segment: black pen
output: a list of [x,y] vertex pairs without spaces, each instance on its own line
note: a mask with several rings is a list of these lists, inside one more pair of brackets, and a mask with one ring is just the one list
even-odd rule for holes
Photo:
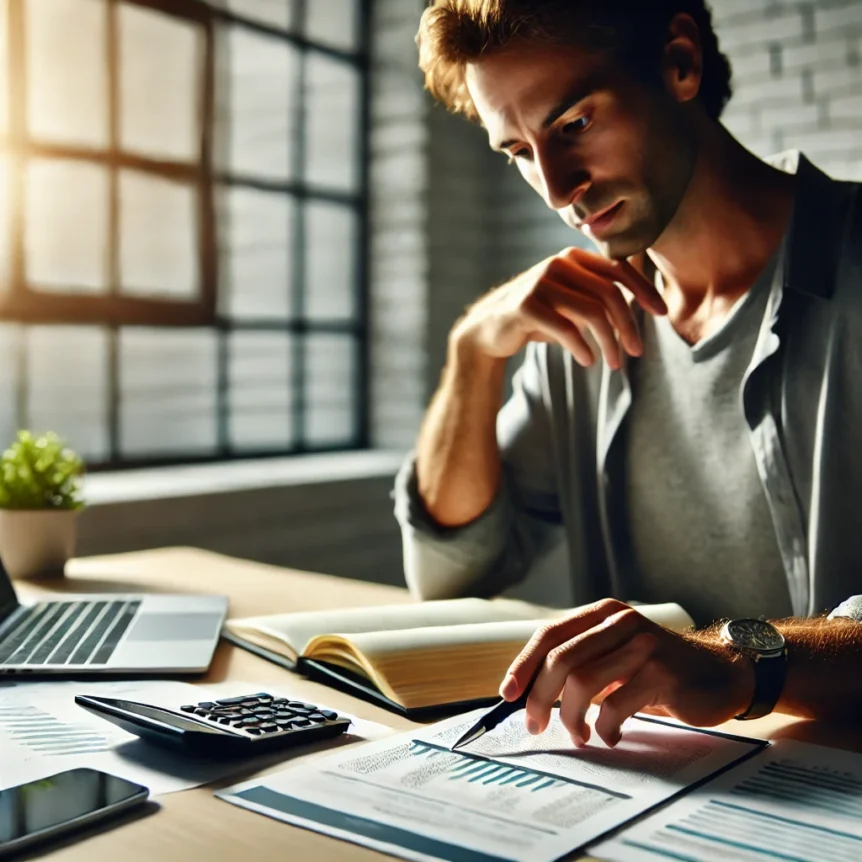
[[495,728],[511,715],[525,707],[528,697],[537,678],[543,666],[542,662],[519,697],[512,701],[503,700],[488,711],[473,725],[452,745],[450,750],[454,751],[478,739],[486,733]]

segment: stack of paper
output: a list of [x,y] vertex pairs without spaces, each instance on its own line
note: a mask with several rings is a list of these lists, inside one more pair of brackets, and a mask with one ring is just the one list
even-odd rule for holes
[[623,740],[614,750],[595,740],[585,749],[575,749],[556,712],[549,730],[537,737],[526,734],[522,712],[466,748],[453,753],[448,748],[478,716],[476,712],[447,720],[417,733],[399,735],[243,784],[216,794],[230,802],[298,825],[410,859],[540,862],[555,859],[593,840],[715,772],[762,749],[764,742],[699,731],[636,716],[623,725]]

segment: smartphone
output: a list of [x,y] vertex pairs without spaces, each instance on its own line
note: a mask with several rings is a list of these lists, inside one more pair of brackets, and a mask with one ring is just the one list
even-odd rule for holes
[[149,791],[146,787],[100,771],[87,768],[78,768],[0,791],[0,859],[8,856],[79,828],[87,826],[142,804],[147,800]]

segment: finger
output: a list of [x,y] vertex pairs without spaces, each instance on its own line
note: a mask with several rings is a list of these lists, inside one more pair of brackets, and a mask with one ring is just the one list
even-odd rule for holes
[[560,710],[560,719],[571,735],[576,745],[582,745],[589,739],[590,731],[585,719],[591,703],[604,692],[617,689],[629,681],[643,666],[651,655],[656,643],[655,638],[646,632],[634,636],[620,648],[570,674],[566,680]]
[[528,729],[533,728],[539,733],[547,727],[552,708],[566,684],[567,677],[574,672],[578,672],[593,661],[622,647],[636,633],[641,617],[629,607],[622,611],[607,618],[602,623],[550,650],[527,698],[525,719]]
[[566,682],[561,699],[560,712],[560,719],[563,725],[568,730],[574,744],[579,747],[584,746],[589,739],[591,732],[586,720],[587,711],[589,707],[589,703],[584,704],[580,696],[577,681],[570,677]]
[[612,281],[619,282],[629,289],[641,306],[646,310],[659,315],[667,314],[667,305],[654,285],[625,260],[609,260],[597,254],[578,248],[569,248],[561,255]]
[[583,294],[577,298],[577,308],[573,308],[571,298],[565,289],[556,286],[548,300],[556,312],[575,325],[587,325],[592,332],[609,366],[615,370],[622,366],[622,356],[616,333],[608,318],[605,306],[600,302]]
[[546,624],[538,629],[509,667],[500,690],[501,696],[508,700],[513,700],[518,697],[551,650],[570,639],[600,623],[606,618],[629,606],[613,599],[605,599],[578,609],[565,618]]
[[643,351],[643,345],[633,312],[620,291],[619,287],[608,279],[595,274],[577,261],[566,258],[558,258],[558,266],[552,269],[548,279],[551,283],[563,287],[567,299],[574,293],[577,297],[585,292],[602,302],[613,325],[619,333],[622,344],[630,355],[639,356]]
[[637,712],[653,707],[656,700],[659,696],[660,688],[653,671],[653,664],[647,661],[638,673],[604,700],[600,707],[599,714],[595,722],[595,729],[600,738],[610,747],[617,745],[622,736],[621,728],[623,723]]
[[571,353],[578,363],[586,368],[595,363],[595,356],[581,333],[575,324],[561,315],[543,300],[535,298],[525,312],[528,319],[539,331],[539,335],[555,342]]

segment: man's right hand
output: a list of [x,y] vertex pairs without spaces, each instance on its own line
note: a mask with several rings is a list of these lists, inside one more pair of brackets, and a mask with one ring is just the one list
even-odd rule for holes
[[452,331],[460,346],[467,345],[489,358],[506,359],[514,355],[529,341],[556,342],[571,353],[582,366],[593,365],[595,357],[583,334],[586,329],[591,332],[610,368],[618,369],[622,362],[622,349],[632,356],[640,356],[643,346],[634,316],[620,286],[626,288],[646,311],[658,315],[667,314],[667,307],[654,285],[626,261],[612,261],[580,248],[569,248],[557,255],[547,258],[505,284],[491,291],[474,304]]

